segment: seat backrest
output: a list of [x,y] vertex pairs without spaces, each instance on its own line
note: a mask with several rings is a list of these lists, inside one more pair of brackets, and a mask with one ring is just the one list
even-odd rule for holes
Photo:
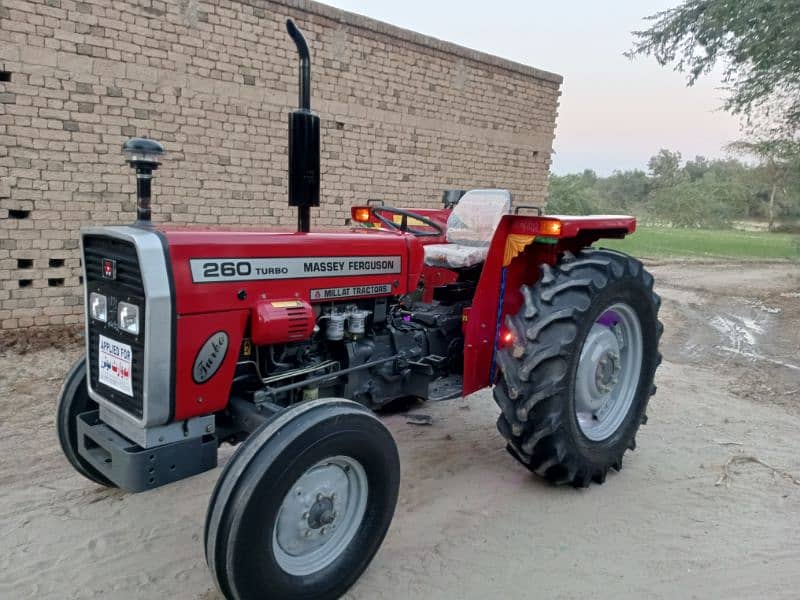
[[509,190],[497,189],[481,189],[469,191],[460,199],[448,218],[446,236],[447,241],[451,243],[474,246],[488,246],[490,242],[502,216],[511,212],[512,198]]

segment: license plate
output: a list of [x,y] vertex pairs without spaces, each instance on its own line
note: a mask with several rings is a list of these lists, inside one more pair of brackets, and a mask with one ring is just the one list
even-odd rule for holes
[[100,335],[99,340],[99,382],[129,396],[133,397],[132,382],[132,351],[130,346]]

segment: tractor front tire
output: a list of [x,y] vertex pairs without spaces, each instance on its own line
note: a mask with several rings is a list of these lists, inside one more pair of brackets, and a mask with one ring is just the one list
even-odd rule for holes
[[205,531],[206,560],[220,590],[228,600],[338,598],[358,579],[378,550],[391,523],[398,495],[400,475],[398,451],[389,430],[366,408],[349,400],[326,399],[305,402],[286,408],[246,439],[227,464],[210,499]]
[[56,426],[58,439],[64,455],[68,461],[76,471],[93,482],[109,487],[115,487],[113,483],[93,467],[90,463],[80,456],[78,448],[77,423],[76,419],[78,414],[98,409],[98,405],[89,396],[86,379],[86,360],[84,355],[72,365],[66,376],[58,397],[57,404]]
[[654,376],[661,359],[657,346],[663,328],[657,317],[661,299],[653,290],[653,278],[638,260],[618,252],[589,248],[575,256],[567,252],[556,266],[543,265],[540,279],[533,286],[521,286],[523,303],[518,313],[507,317],[505,324],[514,340],[498,352],[497,359],[501,375],[493,394],[502,411],[497,424],[511,454],[533,472],[552,483],[586,487],[592,482],[603,483],[610,468],[620,471],[625,451],[636,447],[635,437],[640,425],[646,422],[646,409],[650,396],[655,393]]

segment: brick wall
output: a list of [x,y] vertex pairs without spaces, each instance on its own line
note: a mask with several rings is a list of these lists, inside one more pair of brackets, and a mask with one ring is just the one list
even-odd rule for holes
[[129,223],[134,218],[134,178],[121,158],[120,145],[130,136],[148,136],[164,143],[168,154],[154,184],[154,221],[159,222],[294,226],[296,214],[286,205],[286,115],[297,103],[295,49],[283,26],[288,15],[296,19],[312,49],[313,109],[322,116],[322,207],[313,211],[313,226],[344,226],[351,204],[378,197],[400,206],[438,205],[442,188],[507,187],[524,203],[541,203],[545,195],[561,77],[305,0],[1,0],[0,13],[0,329],[76,323],[81,319],[77,232],[84,224]]

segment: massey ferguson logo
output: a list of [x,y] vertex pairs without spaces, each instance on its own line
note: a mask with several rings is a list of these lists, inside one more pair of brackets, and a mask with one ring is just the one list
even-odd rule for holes
[[103,258],[102,261],[102,272],[103,278],[112,280],[116,278],[116,264],[115,260]]

